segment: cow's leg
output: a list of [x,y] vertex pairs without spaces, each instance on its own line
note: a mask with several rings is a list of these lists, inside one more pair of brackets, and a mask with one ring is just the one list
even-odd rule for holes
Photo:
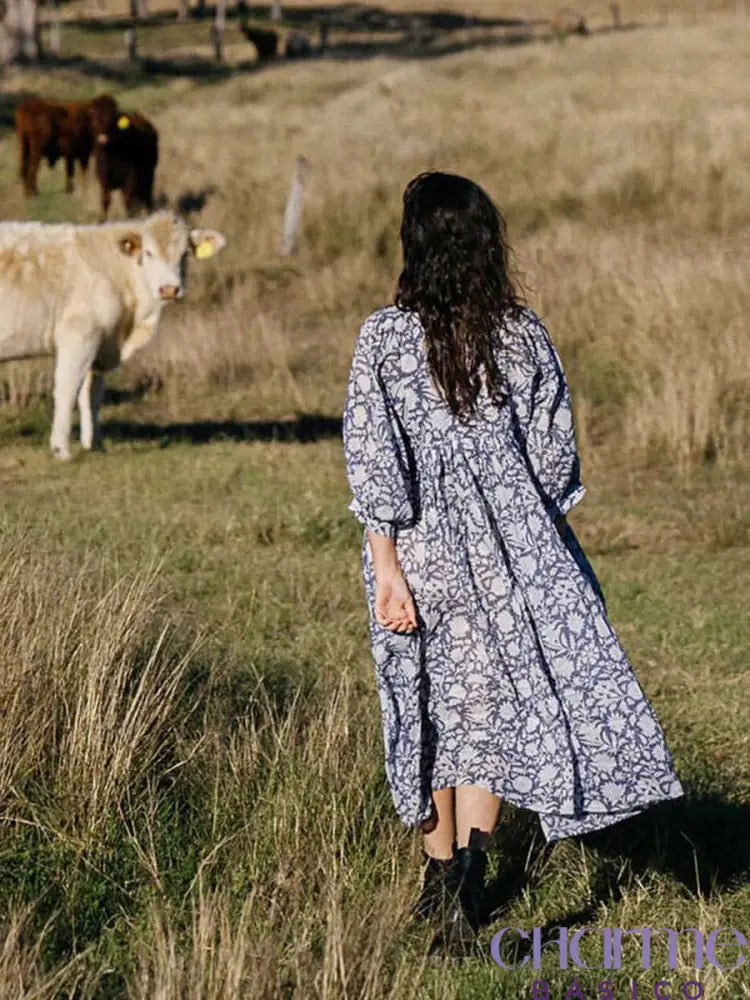
[[101,217],[102,221],[106,220],[111,202],[111,192],[108,186],[104,182],[101,185]]
[[91,403],[91,393],[94,375],[90,368],[85,375],[78,393],[77,403],[79,412],[80,426],[80,439],[82,447],[88,451],[92,448],[94,435],[93,410]]
[[74,189],[74,182],[75,160],[74,155],[68,155],[66,158],[66,180],[65,189],[66,193],[72,193]]
[[156,333],[160,313],[160,309],[157,313],[135,325],[130,334],[124,343],[120,351],[120,361],[125,362],[139,349],[147,344],[152,340]]
[[98,418],[98,414],[104,393],[104,375],[89,368],[85,376],[78,395],[78,406],[80,418],[80,437],[82,446],[85,450],[100,449],[102,445]]
[[145,175],[142,183],[140,195],[141,199],[145,205],[148,212],[152,212],[154,207],[153,191],[154,185],[154,169],[145,170]]
[[135,170],[131,170],[122,189],[123,199],[127,216],[132,217],[137,213],[138,207],[138,179]]
[[29,196],[38,194],[37,183],[37,176],[41,160],[41,149],[37,139],[32,136],[30,140],[26,162],[24,182],[25,194]]
[[82,182],[86,185],[88,185],[88,169],[90,156],[84,153],[79,156],[80,169],[82,177]]
[[103,450],[103,443],[99,421],[99,412],[105,393],[105,381],[104,374],[100,372],[94,372],[92,381],[90,397],[91,409],[93,428],[93,438],[92,447],[98,450]]
[[70,458],[70,438],[73,408],[83,382],[96,354],[96,345],[90,345],[80,340],[74,340],[72,343],[59,347],[57,352],[54,382],[54,412],[50,446],[55,457],[66,459]]
[[27,168],[29,153],[29,140],[26,132],[19,134],[19,175],[25,186],[27,174]]

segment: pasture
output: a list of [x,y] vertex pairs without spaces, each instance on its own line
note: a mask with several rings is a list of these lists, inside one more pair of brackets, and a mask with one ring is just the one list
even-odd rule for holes
[[[186,302],[166,306],[158,337],[109,381],[101,422],[107,451],[56,463],[48,454],[51,361],[0,365],[0,997],[156,1000],[407,1000],[530,998],[537,977],[561,1000],[576,978],[587,1000],[603,978],[614,980],[616,999],[651,996],[656,981],[700,981],[709,1000],[750,997],[747,969],[696,968],[685,938],[675,971],[655,945],[653,968],[643,971],[634,948],[617,973],[558,968],[551,952],[540,973],[473,959],[460,965],[428,958],[429,932],[408,925],[408,909],[418,888],[420,836],[396,820],[382,768],[381,733],[360,576],[360,529],[349,513],[338,424],[354,335],[364,315],[390,298],[399,265],[400,193],[412,175],[430,167],[462,172],[481,182],[503,208],[528,300],[548,322],[571,382],[588,497],[570,518],[606,591],[610,616],[665,727],[687,799],[600,836],[544,846],[534,817],[506,807],[491,852],[491,882],[499,912],[481,932],[485,946],[499,927],[750,928],[750,785],[747,581],[750,570],[750,353],[747,348],[750,112],[745,15],[691,9],[639,29],[521,45],[470,43],[439,57],[328,58],[262,67],[230,47],[223,70],[185,75],[178,65],[180,26],[154,23],[142,41],[168,68],[152,74],[116,63],[123,29],[64,28],[69,58],[48,69],[7,70],[0,79],[0,218],[93,221],[98,210],[94,180],[64,195],[62,166],[40,170],[40,196],[23,200],[10,110],[21,95],[36,92],[84,98],[105,90],[150,117],[161,133],[156,193],[229,238],[222,256],[191,271]],[[312,162],[299,253],[280,259],[281,218],[297,155]]]

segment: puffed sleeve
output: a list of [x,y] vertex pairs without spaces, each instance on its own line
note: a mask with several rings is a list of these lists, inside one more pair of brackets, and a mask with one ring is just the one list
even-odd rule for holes
[[552,517],[564,515],[584,497],[586,491],[580,480],[580,461],[577,449],[569,389],[558,353],[544,325],[538,318],[534,316],[530,331],[534,358],[534,371],[521,406],[526,461],[547,509]]
[[343,422],[343,437],[347,477],[354,498],[348,507],[362,523],[377,534],[395,537],[398,529],[412,526],[415,519],[415,478],[413,454],[406,431],[386,391],[377,354],[376,326],[371,316],[361,327],[357,339],[349,376]]

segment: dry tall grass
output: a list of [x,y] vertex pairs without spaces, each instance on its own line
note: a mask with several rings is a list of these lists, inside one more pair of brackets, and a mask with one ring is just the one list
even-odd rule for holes
[[[240,381],[264,402],[284,398],[290,408],[334,408],[341,401],[320,382],[333,370],[339,385],[360,316],[389,296],[398,267],[399,195],[410,175],[427,166],[458,170],[482,181],[506,211],[519,264],[570,368],[582,437],[642,462],[655,452],[683,464],[706,458],[733,459],[748,449],[750,370],[742,345],[748,302],[744,232],[750,218],[750,191],[745,170],[750,122],[727,26],[711,28],[635,35],[515,52],[479,52],[426,65],[377,65],[361,69],[318,67],[280,74],[280,81],[254,81],[191,103],[191,140],[186,142],[179,110],[164,113],[164,126],[179,172],[166,165],[161,178],[166,190],[176,191],[189,168],[199,186],[213,177],[221,192],[207,211],[229,229],[233,246],[222,269],[199,283],[197,298],[211,301],[178,327],[176,312],[158,346],[136,363],[189,383]],[[303,151],[314,162],[314,181],[306,212],[305,247],[293,271],[273,268],[281,211],[294,151]],[[217,118],[223,133],[252,135],[252,141],[227,146],[218,175],[203,159],[214,141]],[[312,105],[312,94],[341,91]]]
[[[349,671],[314,701],[277,703],[262,676],[234,721],[219,715],[191,627],[157,626],[159,597],[156,570],[129,579],[85,563],[76,570],[48,554],[33,560],[21,541],[3,552],[4,643],[0,657],[0,817],[4,829],[30,830],[41,856],[49,853],[61,887],[51,921],[75,903],[97,909],[97,893],[110,892],[125,905],[130,885],[140,878],[150,884],[151,906],[126,932],[133,963],[126,994],[136,1000],[228,1000],[289,995],[380,997],[401,994],[420,968],[388,931],[405,916],[412,878],[405,880],[397,857],[398,829],[374,836],[383,802],[382,791],[374,798],[380,729],[362,701]],[[43,885],[37,908],[21,908],[3,917],[0,953],[0,997],[55,998],[63,987],[76,996],[102,995],[106,955],[86,947],[85,928],[69,927],[74,957],[51,974],[44,972],[47,940],[38,919],[49,910]],[[184,849],[184,832],[197,837],[200,853],[182,890],[190,915],[186,926],[162,866],[173,850]],[[353,880],[365,859],[379,873],[378,884],[362,898],[353,897]],[[34,934],[24,930],[33,915]]]
[[[231,245],[215,266],[194,268],[191,306],[167,310],[161,337],[129,369],[134,380],[157,376],[167,383],[160,405],[172,419],[285,416],[297,410],[338,412],[353,335],[362,316],[389,297],[399,265],[398,232],[400,191],[414,172],[435,166],[474,176],[492,193],[508,216],[517,261],[531,289],[530,302],[542,310],[570,371],[582,440],[642,464],[655,454],[685,466],[710,458],[728,462],[746,453],[749,437],[750,361],[742,346],[748,302],[744,233],[750,220],[750,191],[746,171],[750,117],[745,98],[742,56],[731,19],[693,28],[649,30],[519,49],[479,50],[436,61],[393,63],[379,59],[359,64],[327,62],[284,68],[207,88],[176,81],[174,98],[162,89],[125,95],[153,115],[161,128],[163,154],[158,184],[173,200],[188,190],[209,192],[202,217],[226,229]],[[281,215],[295,156],[302,151],[314,164],[301,253],[289,262],[277,258]],[[20,380],[8,377],[17,398],[33,390],[27,365]],[[4,139],[3,158],[12,156],[11,138]]]
[[[4,611],[4,641],[0,658],[0,703],[3,707],[0,735],[0,797],[6,821],[35,824],[51,837],[65,836],[85,847],[133,794],[140,794],[145,778],[167,749],[166,732],[185,681],[193,649],[177,654],[171,649],[166,627],[152,637],[148,636],[155,613],[154,570],[136,579],[116,581],[110,588],[101,587],[93,559],[71,577],[48,556],[34,558],[21,546],[3,552],[4,571],[0,583],[0,598]],[[49,815],[39,801],[31,809],[26,790],[42,786],[54,808]]]
[[6,916],[0,925],[0,995],[5,1000],[57,1000],[64,993],[73,994],[77,992],[88,993],[94,986],[96,977],[84,968],[84,964],[79,956],[51,971],[45,969],[41,953],[45,938],[45,930],[29,929],[31,906]]

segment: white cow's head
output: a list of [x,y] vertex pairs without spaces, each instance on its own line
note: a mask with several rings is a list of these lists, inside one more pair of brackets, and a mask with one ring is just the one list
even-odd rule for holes
[[167,213],[157,213],[120,238],[119,245],[121,252],[134,259],[151,296],[155,299],[166,300],[179,300],[186,294],[187,263],[190,256],[203,261],[213,256],[225,247],[226,239],[220,232],[210,229],[189,229],[183,219]]

